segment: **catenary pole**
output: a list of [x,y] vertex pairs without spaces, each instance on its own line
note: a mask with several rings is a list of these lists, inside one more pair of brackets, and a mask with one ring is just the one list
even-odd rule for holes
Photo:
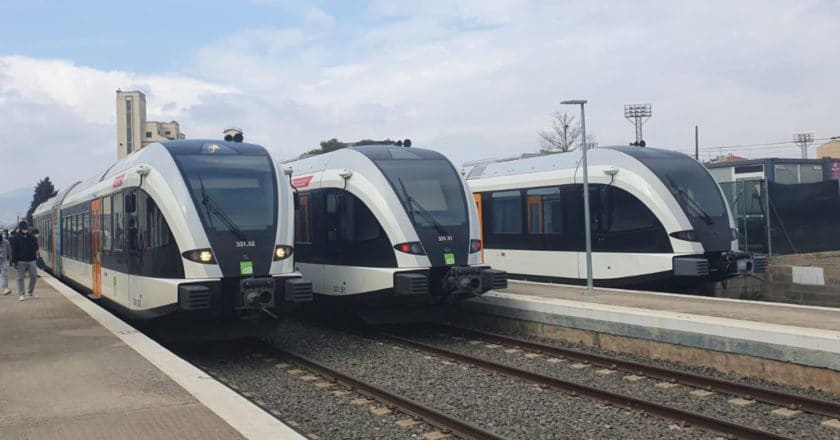
[[582,153],[583,183],[584,213],[585,235],[586,259],[587,283],[587,295],[594,295],[593,286],[592,257],[591,240],[590,206],[589,201],[588,171],[587,152],[588,148],[586,136],[585,123],[585,111],[584,107],[587,102],[586,100],[570,100],[568,101],[562,101],[561,104],[568,105],[580,105],[581,117],[581,131],[582,139],[581,143]]

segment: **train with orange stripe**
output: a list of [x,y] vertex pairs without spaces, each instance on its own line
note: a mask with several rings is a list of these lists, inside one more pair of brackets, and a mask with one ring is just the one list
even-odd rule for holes
[[411,147],[409,140],[391,144],[355,145],[330,152],[281,163],[298,193],[295,233],[296,266],[306,278],[312,281],[316,302],[358,306],[363,309],[395,306],[448,304],[508,286],[506,273],[482,264],[478,215],[474,201],[464,179],[446,157],[432,150]]
[[258,145],[233,141],[199,140],[178,140],[152,144],[129,155],[90,179],[70,185],[35,210],[32,221],[41,232],[40,255],[50,273],[93,298],[107,303],[131,318],[145,319],[171,318],[188,321],[223,321],[275,316],[312,299],[312,285],[295,270],[293,257],[294,201],[288,180],[280,173],[266,150]]

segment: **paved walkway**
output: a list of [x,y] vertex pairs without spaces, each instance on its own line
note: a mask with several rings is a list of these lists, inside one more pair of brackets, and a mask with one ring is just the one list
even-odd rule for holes
[[0,439],[190,439],[203,440],[244,438],[241,434],[154,365],[46,282],[47,274],[37,282],[36,298],[19,302],[16,293],[0,297]]

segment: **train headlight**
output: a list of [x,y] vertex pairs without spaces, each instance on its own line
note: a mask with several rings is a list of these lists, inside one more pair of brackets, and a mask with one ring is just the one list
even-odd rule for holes
[[277,261],[285,259],[291,256],[293,252],[293,247],[284,245],[277,245],[275,248],[273,260]]
[[700,241],[695,231],[691,230],[681,231],[675,232],[670,234],[671,237],[685,241],[696,242]]
[[188,260],[204,264],[215,264],[216,262],[214,255],[211,249],[195,249],[197,250],[186,251],[181,255]]
[[425,255],[425,252],[421,243],[419,242],[406,242],[408,243],[403,243],[395,245],[394,248],[399,251],[404,253],[418,255]]
[[470,242],[470,253],[474,253],[478,252],[482,250],[482,241],[477,239],[471,239]]

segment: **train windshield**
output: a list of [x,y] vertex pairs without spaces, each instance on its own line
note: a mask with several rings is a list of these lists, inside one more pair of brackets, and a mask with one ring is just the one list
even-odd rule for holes
[[248,231],[263,231],[274,226],[277,206],[276,183],[271,162],[267,155],[202,154],[198,155],[176,155],[178,162],[189,188],[193,200],[205,226],[210,230],[220,232],[231,232],[241,240],[246,240]]
[[381,159],[375,161],[394,188],[409,216],[417,227],[432,227],[440,229],[450,226],[461,226],[467,224],[467,211],[464,191],[461,180],[450,163],[444,159]]
[[699,220],[707,224],[713,224],[721,217],[725,217],[727,213],[725,202],[717,184],[709,173],[701,164],[689,157],[675,152],[637,148],[623,148],[622,151],[636,158],[646,165],[665,185],[673,195],[688,216],[693,219]]

